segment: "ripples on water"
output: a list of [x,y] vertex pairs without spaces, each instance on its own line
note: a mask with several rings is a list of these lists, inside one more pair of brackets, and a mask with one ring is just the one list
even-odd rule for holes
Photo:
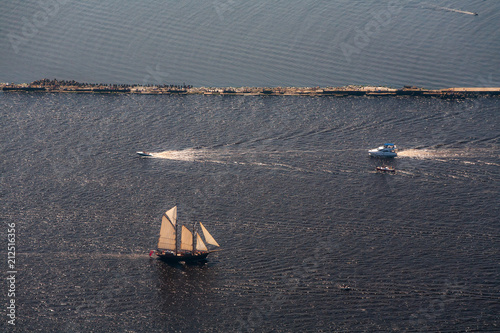
[[[499,175],[498,98],[451,100],[416,98],[346,98],[256,97],[10,94],[0,94],[2,131],[2,197],[4,221],[17,223],[19,330],[97,331],[284,331],[495,330],[498,324],[498,187]],[[203,221],[224,249],[211,255],[206,266],[170,266],[148,258],[148,250],[155,247],[162,213],[178,203],[180,222]],[[401,156],[389,162],[369,158],[366,151],[390,140],[402,148]],[[385,163],[397,167],[394,175],[375,173],[375,167]],[[136,158],[137,150],[153,151],[154,158]],[[352,287],[351,291],[341,290],[344,283]]]
[[[105,3],[94,0],[82,2],[66,1],[55,9],[51,9],[49,18],[39,1],[29,0],[21,5],[15,2],[4,2],[0,16],[0,29],[4,38],[0,40],[0,70],[3,82],[29,82],[46,77],[87,82],[161,84],[180,84],[184,82],[197,86],[338,86],[350,84],[402,86],[407,85],[442,88],[458,86],[499,86],[499,64],[500,45],[498,35],[500,4],[496,1],[444,1],[430,2],[410,0],[394,1],[266,1],[218,0],[202,2],[193,0],[143,3],[110,0]],[[24,42],[16,44],[17,54],[8,34],[14,34]],[[38,28],[34,32],[29,28],[35,16]],[[478,12],[479,16],[465,14],[460,12]],[[23,28],[29,38],[23,39]]]

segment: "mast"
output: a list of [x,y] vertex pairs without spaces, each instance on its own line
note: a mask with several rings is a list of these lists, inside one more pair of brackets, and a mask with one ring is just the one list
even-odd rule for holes
[[[178,224],[176,220],[175,228],[175,255],[177,258],[178,252]],[[177,220],[177,210],[176,212],[176,218]],[[177,207],[177,206],[178,205],[174,206]]]
[[192,232],[193,238],[193,244],[192,253],[194,256],[196,249],[196,233],[195,229],[196,223],[195,221],[193,224],[193,234]]

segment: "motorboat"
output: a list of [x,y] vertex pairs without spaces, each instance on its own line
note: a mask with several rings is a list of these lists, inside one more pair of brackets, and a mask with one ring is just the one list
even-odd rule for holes
[[146,157],[152,157],[153,155],[151,153],[143,151],[140,151],[136,152],[139,156]]
[[385,172],[389,172],[394,173],[396,171],[394,167],[384,166],[378,166],[380,167],[376,167],[377,172],[378,171]]
[[385,143],[384,145],[374,149],[368,151],[369,155],[373,157],[396,157],[397,155],[397,148],[395,144],[389,143]]
[[349,285],[345,284],[341,284],[343,285],[339,285],[339,287],[341,290],[348,291],[352,290],[352,289]]

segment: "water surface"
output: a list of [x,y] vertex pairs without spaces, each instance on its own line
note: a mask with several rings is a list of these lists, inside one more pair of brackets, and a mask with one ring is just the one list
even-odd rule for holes
[[[250,2],[241,0],[185,1],[92,1],[52,0],[44,2],[32,0],[3,2],[0,20],[0,82],[29,82],[43,78],[54,78],[84,82],[159,84],[190,84],[196,86],[341,86],[350,84],[385,85],[398,88],[404,85],[415,85],[430,88],[441,88],[467,86],[500,86],[500,24],[500,4],[496,1],[374,1],[270,1],[258,0]],[[477,17],[456,10],[479,13]]]
[[[17,224],[18,331],[184,331],[188,332],[239,331],[462,331],[473,330],[494,331],[499,325],[498,253],[499,237],[498,182],[500,178],[498,98],[451,100],[424,98],[340,98],[220,96],[164,96],[2,93],[0,97],[2,130],[1,188],[3,221]],[[148,251],[156,246],[162,212],[178,204],[180,222],[202,221],[224,249],[211,255],[206,266],[171,266],[148,258]],[[367,150],[389,140],[402,148],[399,158],[386,162],[367,157]],[[397,168],[395,175],[375,173],[375,167],[385,163]],[[154,151],[154,158],[137,158],[134,153],[139,150]],[[348,293],[340,288],[344,283],[353,287]]]

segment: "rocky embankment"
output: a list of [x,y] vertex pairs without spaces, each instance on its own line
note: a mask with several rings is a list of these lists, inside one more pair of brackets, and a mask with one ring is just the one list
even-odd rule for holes
[[423,96],[452,98],[457,97],[468,97],[484,95],[495,96],[500,95],[500,87],[470,87],[439,89],[435,90],[409,86],[399,89],[380,86],[360,86],[352,85],[341,87],[243,87],[236,88],[232,87],[219,88],[209,87],[194,87],[187,85],[129,85],[125,84],[119,85],[79,83],[75,81],[62,81],[45,79],[26,84],[0,84],[0,89],[5,92],[34,92],[57,93],[112,93],[178,95],[198,94],[203,95],[245,95],[268,96],[332,96],[336,97],[353,96]]

